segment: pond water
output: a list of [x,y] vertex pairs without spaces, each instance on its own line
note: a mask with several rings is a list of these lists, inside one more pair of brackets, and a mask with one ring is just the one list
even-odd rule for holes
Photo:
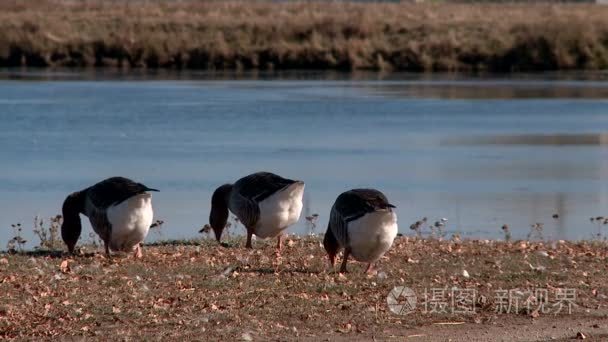
[[[109,176],[123,175],[162,191],[154,194],[155,217],[165,222],[160,233],[152,233],[147,240],[197,237],[199,228],[208,221],[211,194],[217,186],[261,169],[306,182],[306,202],[301,222],[289,229],[289,233],[306,233],[309,229],[303,216],[319,213],[317,233],[325,230],[331,205],[340,192],[357,187],[374,187],[384,192],[397,207],[401,233],[412,235],[410,224],[426,216],[430,223],[442,217],[448,218],[446,232],[468,238],[503,238],[502,225],[509,224],[513,238],[526,238],[533,223],[542,222],[544,239],[592,239],[599,232],[608,236],[608,225],[599,227],[588,218],[608,214],[608,73],[580,74],[487,75],[483,76],[449,75],[302,73],[245,74],[191,73],[115,73],[96,71],[43,71],[3,70],[0,74],[0,250],[12,235],[10,224],[21,222],[27,239],[36,244],[30,228],[36,215],[46,218],[59,213],[64,196]],[[84,236],[90,231],[86,218]]]

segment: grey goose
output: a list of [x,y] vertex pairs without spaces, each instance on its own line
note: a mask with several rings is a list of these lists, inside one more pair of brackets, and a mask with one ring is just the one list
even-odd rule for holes
[[277,252],[280,252],[282,244],[282,235],[284,230],[299,220],[303,204],[302,201],[305,185],[302,181],[287,179],[269,172],[257,172],[239,179],[233,184],[225,184],[217,188],[212,195],[209,222],[218,242],[226,225],[230,211],[237,217],[247,230],[247,237],[246,248],[252,248],[252,235],[262,238],[268,238],[277,237]]
[[398,231],[397,216],[393,210],[395,206],[391,204],[383,193],[374,189],[354,189],[340,194],[331,209],[329,221],[323,244],[333,268],[335,261],[335,257],[340,250],[344,248],[343,261],[340,269],[341,273],[348,271],[346,267],[348,258],[352,255],[355,260],[368,263],[367,272],[371,271],[373,264],[378,260],[389,250]]
[[72,254],[81,233],[82,227],[79,214],[87,215],[93,229],[100,237],[104,243],[106,255],[110,257],[110,250],[135,252],[135,257],[141,257],[141,248],[140,243],[145,239],[153,219],[152,198],[150,191],[158,191],[124,177],[112,177],[79,191],[69,194],[65,200],[62,207],[63,221],[61,228],[62,239]]

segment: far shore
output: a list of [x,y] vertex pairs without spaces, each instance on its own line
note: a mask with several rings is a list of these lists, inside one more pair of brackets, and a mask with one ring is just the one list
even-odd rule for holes
[[334,2],[207,1],[197,0],[176,1],[158,0],[150,1],[46,0],[41,1],[5,1],[0,4],[0,67],[109,67],[126,69],[273,70],[335,70],[426,71],[481,71],[498,72],[576,70],[603,70],[608,68],[608,6],[592,4],[437,4]]

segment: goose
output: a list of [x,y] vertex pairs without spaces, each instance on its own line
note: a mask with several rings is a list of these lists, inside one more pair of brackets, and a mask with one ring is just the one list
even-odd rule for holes
[[140,243],[145,239],[153,219],[152,196],[149,192],[157,190],[123,177],[112,177],[79,191],[69,194],[65,200],[62,207],[63,221],[61,228],[62,238],[70,253],[74,253],[74,248],[80,236],[82,228],[79,214],[83,214],[89,218],[92,228],[103,240],[106,254],[110,258],[110,250],[117,251],[134,251],[134,256],[139,259],[142,255]]
[[211,209],[209,217],[209,223],[214,232],[217,241],[220,242],[221,236],[226,225],[230,210],[242,222],[247,231],[247,237],[246,248],[252,248],[252,235],[262,238],[270,238],[277,237],[277,254],[281,252],[282,242],[282,234],[285,229],[299,220],[303,205],[302,201],[305,185],[302,181],[287,179],[269,172],[257,172],[237,180],[234,184],[223,184],[215,190],[211,199]]
[[336,254],[344,247],[343,261],[339,273],[345,273],[348,258],[351,254],[355,260],[368,263],[367,272],[371,271],[374,263],[378,260],[389,250],[398,231],[397,216],[393,210],[395,206],[391,204],[383,193],[374,189],[352,189],[339,195],[331,209],[329,221],[323,244],[328,256],[332,268],[334,267]]

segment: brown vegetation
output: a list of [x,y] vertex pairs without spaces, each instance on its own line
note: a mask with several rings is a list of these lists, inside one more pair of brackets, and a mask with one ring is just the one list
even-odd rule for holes
[[227,1],[186,0],[182,1],[140,1],[56,0],[32,1],[4,0],[0,5],[0,67],[29,66],[110,66],[134,68],[257,69],[356,69],[421,71],[438,70],[486,70],[499,71],[577,69],[600,69],[608,67],[608,6],[589,4],[436,4],[386,3]]
[[[289,237],[280,260],[274,261],[274,241],[256,241],[253,250],[243,249],[244,240],[233,240],[223,248],[211,240],[203,240],[184,245],[146,245],[142,261],[118,256],[109,261],[100,253],[86,252],[74,257],[60,252],[34,252],[30,254],[0,254],[0,338],[52,338],[72,336],[97,340],[169,340],[180,336],[180,340],[322,340],[402,340],[406,336],[422,334],[422,340],[539,340],[574,337],[578,331],[595,338],[608,337],[606,317],[608,250],[603,242],[557,243],[440,240],[398,237],[389,253],[379,262],[377,274],[364,275],[364,266],[351,261],[348,274],[340,275],[330,270],[319,239]],[[419,296],[416,310],[407,315],[398,315],[389,311],[386,297],[394,286],[409,286]],[[453,288],[476,290],[473,313],[451,313]],[[423,295],[424,290],[444,289],[448,313],[424,312]],[[497,313],[498,300],[494,293],[499,289],[514,290],[521,302],[508,313]],[[565,309],[558,314],[555,308],[555,297],[560,288],[576,290],[571,316]],[[546,290],[550,305],[547,312],[534,305],[527,309],[523,300],[534,300],[527,293],[536,289]],[[531,335],[524,335],[525,329],[532,329]]]

